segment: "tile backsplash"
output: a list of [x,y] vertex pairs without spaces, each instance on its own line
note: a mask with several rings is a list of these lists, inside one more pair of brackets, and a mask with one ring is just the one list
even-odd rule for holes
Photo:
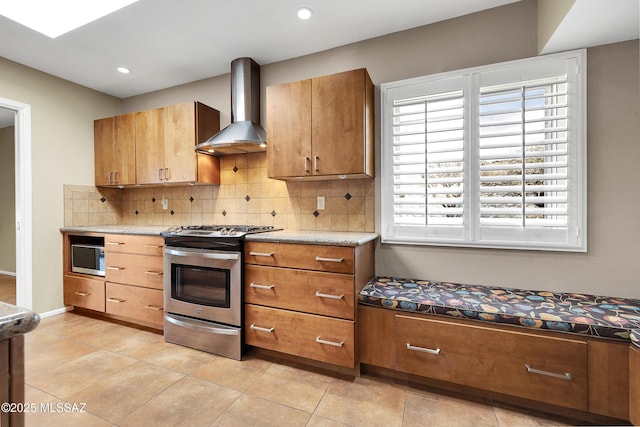
[[[116,189],[85,186],[65,185],[65,226],[102,225],[126,224],[131,225],[187,225],[210,224],[244,224],[267,225],[292,230],[343,231],[374,231],[374,204],[373,179],[317,181],[280,181],[267,178],[266,165],[266,152],[225,156],[221,158],[221,184],[202,186],[171,186]],[[325,210],[317,210],[317,196],[325,196]],[[167,209],[163,209],[163,200],[166,200]]]

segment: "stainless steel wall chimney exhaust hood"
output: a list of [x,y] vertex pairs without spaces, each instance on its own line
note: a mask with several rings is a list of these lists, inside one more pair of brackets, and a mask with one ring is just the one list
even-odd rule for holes
[[266,151],[266,131],[259,125],[260,115],[260,66],[250,58],[238,58],[231,62],[231,124],[201,144],[196,145],[196,151],[215,155],[236,154]]

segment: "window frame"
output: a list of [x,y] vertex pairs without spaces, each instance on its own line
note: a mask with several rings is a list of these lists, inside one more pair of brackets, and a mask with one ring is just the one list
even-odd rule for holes
[[[587,102],[586,49],[577,50],[458,70],[381,84],[381,243],[510,249],[580,252],[587,252],[587,144],[586,121]],[[567,226],[562,228],[534,227],[480,226],[480,175],[479,108],[480,88],[554,76],[558,69],[567,74],[569,96],[567,133],[568,206],[569,213]],[[394,221],[394,101],[449,92],[460,88],[464,89],[464,181],[463,185],[464,203],[463,226],[426,226],[396,225]]]

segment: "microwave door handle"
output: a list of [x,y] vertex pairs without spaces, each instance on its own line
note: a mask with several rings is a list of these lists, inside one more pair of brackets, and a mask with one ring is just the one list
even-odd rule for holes
[[168,254],[178,256],[185,256],[197,258],[201,258],[221,260],[238,260],[240,255],[237,253],[221,253],[199,252],[190,252],[173,249],[165,248],[165,253]]

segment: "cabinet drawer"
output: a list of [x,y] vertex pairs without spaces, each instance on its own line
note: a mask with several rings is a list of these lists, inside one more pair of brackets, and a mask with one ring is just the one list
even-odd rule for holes
[[121,253],[128,253],[163,256],[164,241],[162,237],[158,236],[123,235],[110,234],[105,234],[105,252],[110,253],[118,252]]
[[245,301],[250,303],[337,317],[353,320],[354,316],[355,290],[354,277],[350,275],[302,270],[269,267],[253,265],[245,265]]
[[456,383],[585,411],[587,410],[587,345],[584,341],[556,338],[470,325],[463,325],[449,322],[396,315],[396,368],[402,371],[440,380]]
[[355,366],[354,345],[354,322],[345,320],[258,306],[247,304],[245,308],[245,340],[247,344],[320,361],[351,368]]
[[271,243],[267,242],[245,242],[245,262],[249,264],[296,268],[341,273],[354,273],[354,249],[349,247]]
[[121,316],[146,322],[162,328],[163,324],[163,291],[161,290],[143,288],[134,286],[124,285],[106,282],[106,311],[107,313]]
[[107,253],[105,262],[106,276],[107,281],[159,289],[163,289],[163,258],[156,256],[114,253]]
[[75,276],[65,274],[63,279],[64,281],[64,304],[71,306],[81,307],[102,312],[105,312],[105,284],[104,280],[94,279]]

